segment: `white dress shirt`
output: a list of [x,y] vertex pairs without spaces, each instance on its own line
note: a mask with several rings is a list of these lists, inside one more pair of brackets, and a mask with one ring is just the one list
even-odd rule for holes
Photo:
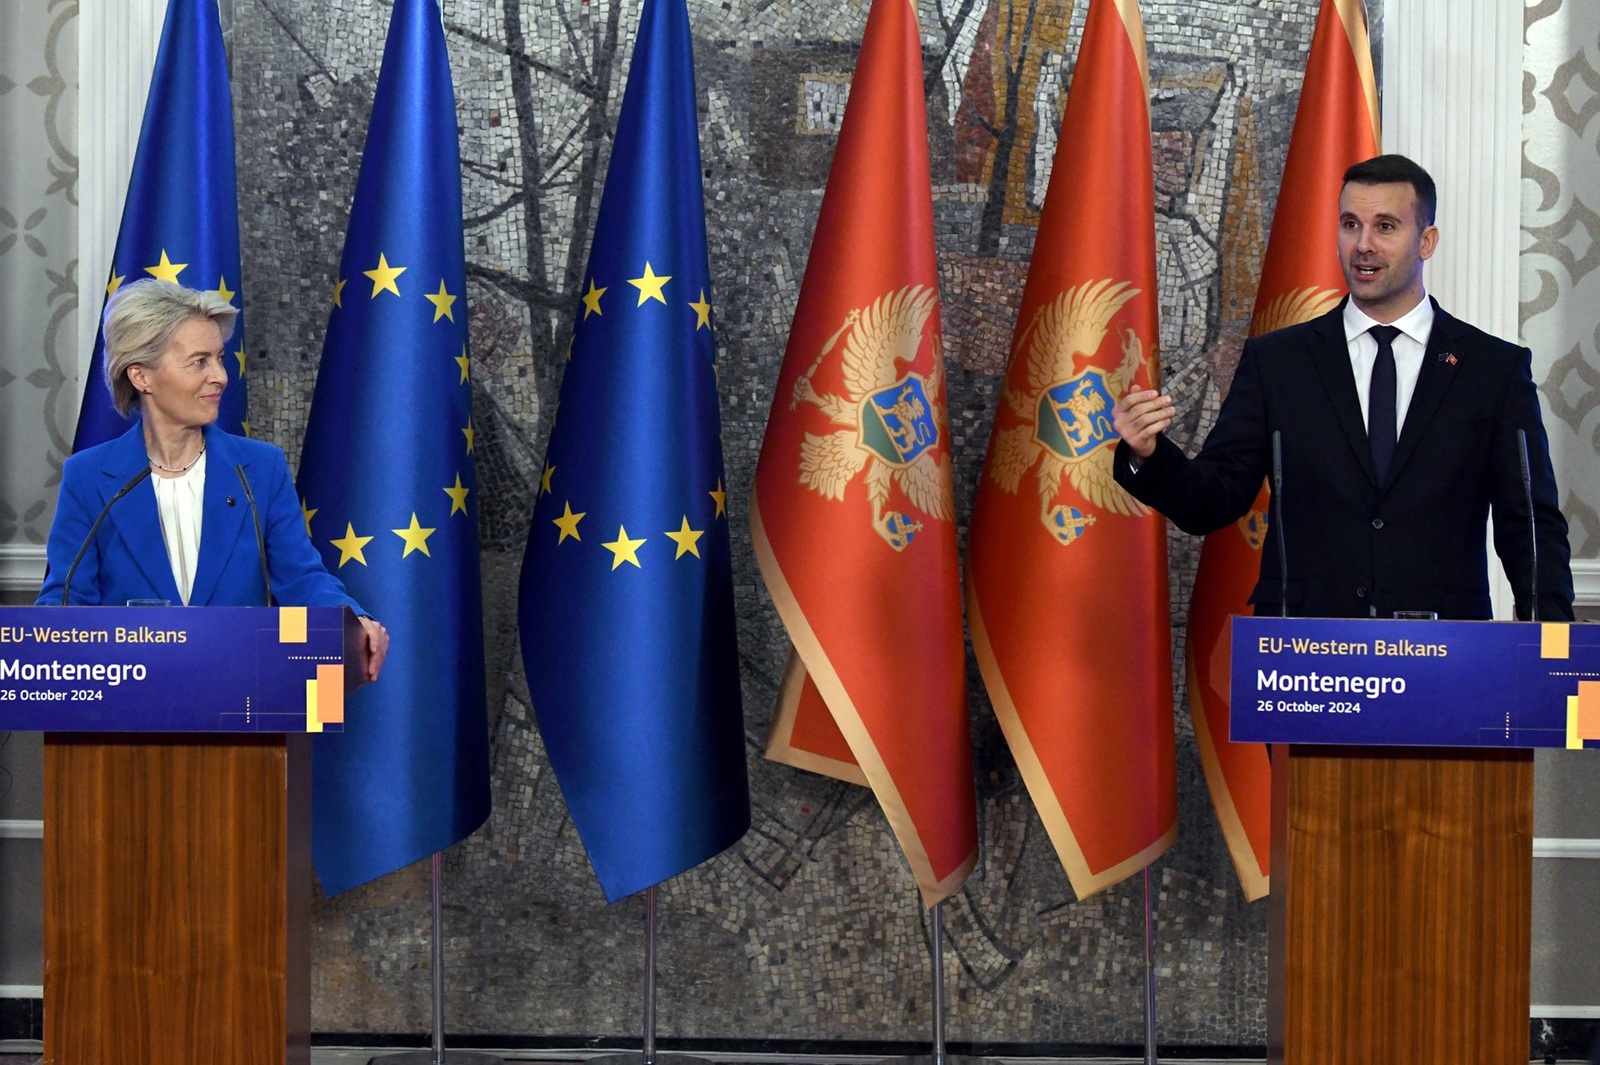
[[196,573],[200,541],[206,466],[206,458],[203,451],[192,467],[182,475],[174,477],[153,476],[161,529],[173,575],[182,603],[188,606]]
[[[1425,292],[1417,306],[1390,324],[1401,330],[1392,343],[1396,369],[1396,434],[1403,428],[1406,413],[1415,390],[1434,320],[1434,304]],[[1346,300],[1343,312],[1343,324],[1364,425],[1369,425],[1368,404],[1371,377],[1378,350],[1377,341],[1367,330],[1380,323],[1357,308],[1353,300]]]

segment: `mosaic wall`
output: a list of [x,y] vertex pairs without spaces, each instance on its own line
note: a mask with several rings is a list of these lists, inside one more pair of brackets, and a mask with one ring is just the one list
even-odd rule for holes
[[[515,639],[515,578],[615,115],[638,12],[603,0],[449,0],[444,6],[462,125],[496,809],[485,829],[447,855],[448,1028],[458,1033],[622,1036],[639,1032],[643,903],[604,905],[534,730]],[[662,888],[659,1030],[663,1037],[894,1040],[926,1039],[930,1022],[928,926],[909,873],[869,793],[760,759],[786,646],[737,513],[733,525],[755,826],[740,846]],[[746,497],[866,13],[857,0],[692,0],[731,505]],[[1164,375],[1187,417],[1176,435],[1187,444],[1207,427],[1242,343],[1316,5],[1272,0],[1145,2],[1153,88]],[[958,511],[970,504],[1050,167],[1096,165],[1092,152],[1053,159],[1055,130],[1085,12],[1080,0],[924,0],[921,11],[947,339]],[[296,460],[389,9],[365,0],[235,0],[229,32],[237,101],[246,298],[252,307],[252,422]],[[982,847],[980,870],[946,910],[951,1040],[1040,1044],[1137,1042],[1142,1036],[1142,894],[1139,880],[1077,903],[1023,788],[972,670]],[[1264,1041],[1265,904],[1244,904],[1209,807],[1186,719],[1179,713],[1182,835],[1153,873],[1163,1041],[1256,1045]],[[315,1026],[322,1031],[425,1031],[428,1026],[427,880],[420,867],[316,906]],[[1175,538],[1174,616],[1187,600],[1197,544]]]

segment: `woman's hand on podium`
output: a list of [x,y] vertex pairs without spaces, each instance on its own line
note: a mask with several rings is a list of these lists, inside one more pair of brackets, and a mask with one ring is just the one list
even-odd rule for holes
[[365,681],[376,681],[389,648],[389,636],[386,628],[373,617],[364,615],[359,618],[363,631],[365,650]]

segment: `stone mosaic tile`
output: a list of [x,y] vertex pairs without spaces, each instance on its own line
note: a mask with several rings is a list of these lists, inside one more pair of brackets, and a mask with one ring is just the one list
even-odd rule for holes
[[[784,658],[784,637],[756,569],[745,522],[747,496],[866,13],[860,0],[692,0],[717,327],[755,827],[739,846],[660,889],[660,1034],[735,1039],[914,1040],[928,1036],[928,919],[881,814],[866,791],[765,762],[760,756]],[[516,574],[637,17],[637,5],[594,0],[445,0],[444,15],[456,80],[463,160],[495,805],[489,824],[446,857],[447,1019],[457,1033],[614,1036],[639,1033],[643,902],[605,904],[569,820],[534,725],[515,637]],[[1315,8],[1287,0],[1148,0],[1143,6],[1153,81],[1163,375],[1183,414],[1173,435],[1190,446],[1208,429],[1239,353]],[[254,426],[297,458],[390,7],[367,0],[235,0],[230,42],[236,89],[246,293],[252,308]],[[1054,166],[1093,166],[1092,150],[1055,157],[1055,129],[1087,5],[1039,0],[1017,115],[1004,115],[1003,26],[1023,26],[1026,3],[926,1],[922,13],[958,506],[966,512],[981,465],[1043,191]],[[946,911],[951,1040],[1035,1044],[1136,1042],[1142,1034],[1142,900],[1138,880],[1075,902],[970,668],[982,846],[980,869]],[[1178,710],[1181,837],[1154,872],[1161,1037],[1176,1043],[1246,1045],[1264,1041],[1265,906],[1243,903],[1206,797],[1185,709]],[[329,1032],[425,1031],[428,1017],[427,871],[421,866],[316,905],[314,1025]],[[1176,663],[1199,543],[1171,534]],[[1012,154],[996,182],[993,142],[980,119],[1012,130]]]

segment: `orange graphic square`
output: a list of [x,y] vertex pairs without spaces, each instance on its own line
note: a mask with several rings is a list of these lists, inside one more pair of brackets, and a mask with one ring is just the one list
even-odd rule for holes
[[1600,681],[1579,681],[1576,729],[1578,740],[1600,740]]

